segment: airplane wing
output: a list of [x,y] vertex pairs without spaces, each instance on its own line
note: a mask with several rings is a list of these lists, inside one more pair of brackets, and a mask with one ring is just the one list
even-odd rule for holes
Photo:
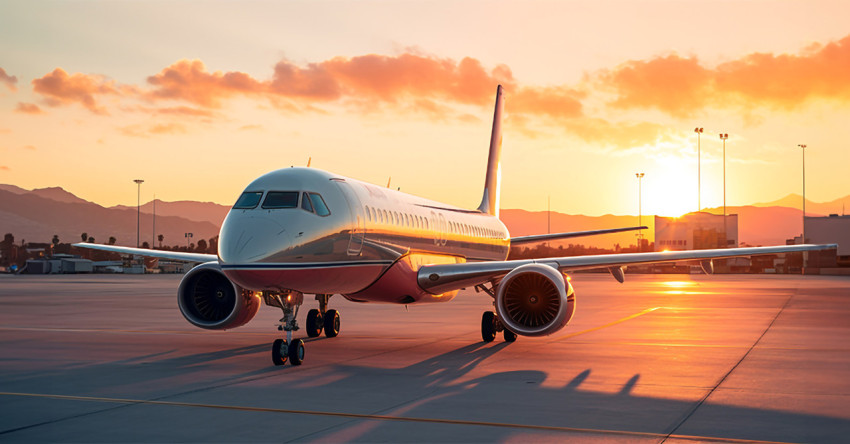
[[549,265],[563,272],[588,269],[608,268],[618,281],[622,281],[622,267],[628,265],[691,260],[701,260],[704,270],[711,269],[710,261],[714,259],[771,254],[811,251],[836,248],[836,244],[819,245],[805,244],[799,245],[718,249],[597,255],[486,262],[470,262],[454,264],[427,265],[420,268],[417,277],[420,287],[433,294],[440,294],[457,289],[475,286],[502,277],[515,268],[525,264],[538,263]]
[[192,253],[158,250],[98,244],[88,243],[76,243],[71,246],[112,252],[116,253],[136,255],[188,262],[205,263],[205,262],[218,261],[217,255],[213,254]]
[[514,237],[510,239],[511,246],[515,245],[534,242],[556,240],[577,237],[597,235],[645,229],[649,228],[645,226],[638,227],[630,227],[610,229],[583,231],[534,235]]

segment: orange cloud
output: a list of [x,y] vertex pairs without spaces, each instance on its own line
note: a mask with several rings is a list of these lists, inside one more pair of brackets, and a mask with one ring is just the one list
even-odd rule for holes
[[150,133],[155,134],[169,134],[186,133],[187,131],[184,125],[174,123],[170,123],[168,124],[161,124],[153,125],[149,130]]
[[106,110],[98,105],[94,96],[103,95],[115,95],[133,88],[120,86],[102,76],[77,73],[70,75],[61,68],[57,68],[52,72],[32,81],[34,91],[44,96],[49,106],[56,106],[64,104],[79,103],[95,114],[105,114]]
[[5,84],[7,88],[11,91],[16,91],[17,77],[8,75],[4,69],[0,66],[0,83]]
[[508,97],[508,101],[511,113],[535,115],[542,115],[558,119],[565,118],[578,117],[582,115],[582,105],[580,99],[584,97],[584,94],[572,89],[565,87],[522,87]]
[[630,61],[613,70],[599,73],[597,79],[603,88],[613,91],[618,97],[609,104],[619,108],[655,108],[677,117],[686,117],[706,107],[735,107],[750,109],[759,106],[790,109],[813,100],[831,100],[850,103],[850,39],[850,35],[840,40],[823,45],[814,45],[798,54],[781,54],[753,53],[736,60],[721,64],[712,69],[702,66],[695,57],[684,58],[674,55],[659,57],[646,61]]
[[19,102],[16,107],[15,112],[27,114],[33,114],[35,115],[44,113],[44,111],[40,109],[37,105],[29,103]]
[[11,169],[8,166],[0,165],[0,171],[8,171]]
[[223,73],[219,71],[211,73],[207,71],[205,65],[199,60],[180,60],[153,76],[147,78],[148,83],[154,86],[154,90],[149,93],[149,98],[183,100],[205,107],[219,107],[221,99],[240,94],[254,94],[263,92],[265,88],[264,84],[241,72],[231,72]]
[[653,59],[649,61],[630,61],[613,71],[601,74],[601,79],[604,84],[614,89],[618,96],[611,105],[621,108],[657,108],[672,114],[689,115],[695,107],[702,107],[710,94],[708,88],[711,77],[709,70],[700,66],[696,58],[681,58],[675,55]]

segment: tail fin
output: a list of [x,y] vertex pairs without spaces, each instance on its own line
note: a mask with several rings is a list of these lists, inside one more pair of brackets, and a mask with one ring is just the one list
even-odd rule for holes
[[500,84],[497,89],[496,100],[491,138],[484,190],[482,200],[478,208],[479,211],[499,217],[499,207],[501,168],[500,160],[502,140],[502,120],[504,105],[504,100],[503,89]]

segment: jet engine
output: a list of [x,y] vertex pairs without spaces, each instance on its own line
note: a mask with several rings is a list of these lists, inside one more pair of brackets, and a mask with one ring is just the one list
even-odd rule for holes
[[572,317],[575,309],[575,296],[572,286],[558,270],[547,265],[535,263],[521,266],[514,269],[503,278],[499,285],[495,304],[498,317],[504,326],[516,334],[527,336],[538,336],[549,335],[562,329]]
[[210,262],[195,267],[184,276],[178,288],[178,305],[184,317],[192,324],[200,328],[216,330],[231,329],[244,325],[252,319],[258,311],[261,304],[260,297],[253,292],[237,286],[224,275],[218,263]]

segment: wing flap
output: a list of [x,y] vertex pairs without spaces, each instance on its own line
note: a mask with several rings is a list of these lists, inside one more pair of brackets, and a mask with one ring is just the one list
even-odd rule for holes
[[148,249],[118,246],[87,243],[74,243],[73,247],[85,248],[124,254],[138,255],[187,262],[194,262],[201,263],[214,261],[218,261],[217,255],[211,254],[180,252]]
[[625,266],[629,265],[692,260],[708,260],[735,257],[810,251],[837,248],[837,244],[816,245],[807,244],[801,245],[757,247],[722,249],[655,252],[582,256],[487,262],[471,262],[455,264],[425,265],[418,270],[418,282],[421,288],[433,294],[440,294],[457,289],[475,286],[503,276],[515,268],[525,264],[536,263],[546,264],[562,271],[571,271]]

